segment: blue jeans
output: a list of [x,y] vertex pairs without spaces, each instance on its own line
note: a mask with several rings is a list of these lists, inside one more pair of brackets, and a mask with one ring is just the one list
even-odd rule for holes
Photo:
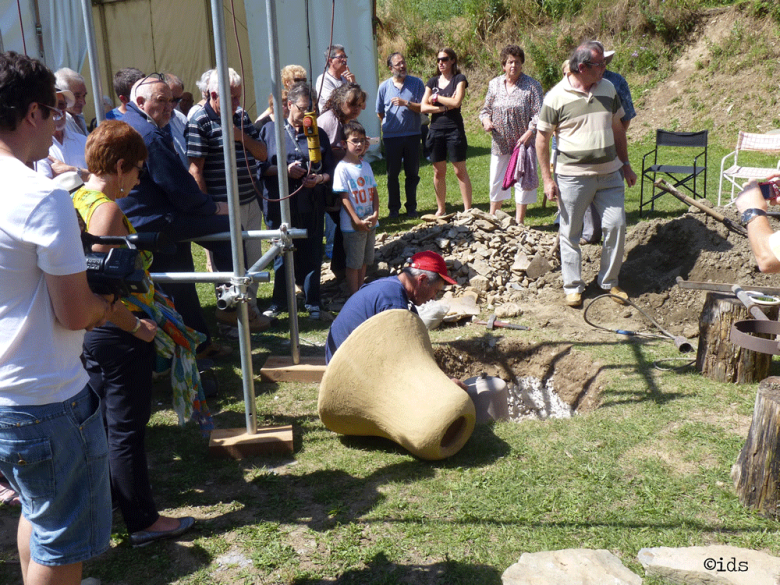
[[64,402],[35,406],[0,406],[0,470],[20,496],[23,516],[33,525],[30,546],[31,560],[45,566],[67,565],[87,560],[106,551],[109,546],[112,521],[107,442],[101,415],[99,398],[88,387]]

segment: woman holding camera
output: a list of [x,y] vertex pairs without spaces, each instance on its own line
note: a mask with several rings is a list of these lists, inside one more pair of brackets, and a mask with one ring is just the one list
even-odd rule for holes
[[[110,470],[113,499],[121,511],[133,546],[142,546],[160,539],[181,535],[193,525],[194,518],[172,518],[159,515],[152,496],[145,449],[145,428],[151,414],[152,374],[155,360],[155,346],[153,342],[157,333],[157,323],[128,299],[122,299],[124,310],[118,310],[112,322],[88,332],[85,337],[83,355],[91,386],[100,397],[108,436]],[[142,137],[126,123],[118,121],[106,121],[90,134],[86,144],[86,162],[91,174],[88,182],[73,195],[74,204],[89,233],[96,236],[126,236],[135,231],[116,203],[117,199],[126,196],[139,180],[148,153]],[[154,290],[151,285],[148,293],[139,293],[139,302],[147,306],[154,304]],[[141,252],[146,270],[152,262],[151,252]],[[93,252],[108,252],[111,246],[95,245]]]
[[[312,109],[311,90],[307,83],[295,83],[287,94],[288,119],[266,124],[261,131],[260,138],[267,146],[267,159],[260,164],[260,173],[263,178],[263,202],[266,224],[269,229],[278,229],[281,223],[281,214],[278,183],[278,165],[286,165],[288,178],[289,200],[292,227],[306,229],[308,234],[306,238],[295,240],[294,261],[295,283],[303,288],[305,307],[311,319],[320,320],[320,280],[323,250],[323,225],[327,198],[332,195],[331,182],[335,165],[328,136],[325,132],[319,132],[321,162],[310,165],[310,153],[304,128],[304,114]],[[283,255],[275,258],[274,267],[275,273],[271,307],[263,313],[269,317],[276,317],[288,305]],[[277,144],[275,126],[278,122],[284,125],[282,132],[284,144]]]

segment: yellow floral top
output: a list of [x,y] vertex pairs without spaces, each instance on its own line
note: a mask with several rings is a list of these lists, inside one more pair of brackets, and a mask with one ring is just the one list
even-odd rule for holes
[[[86,226],[86,230],[89,231],[91,219],[96,209],[101,205],[112,200],[100,191],[90,190],[83,186],[72,195],[73,204]],[[140,256],[142,260],[144,269],[148,276],[153,257],[152,252],[145,250],[140,250]],[[154,288],[152,284],[149,291],[145,294],[137,293],[133,293],[133,296],[137,296],[144,304],[149,305],[154,304]],[[137,233],[127,217],[123,214],[122,219],[125,226],[129,233]],[[122,302],[132,311],[137,310],[137,306],[126,302],[123,298]]]

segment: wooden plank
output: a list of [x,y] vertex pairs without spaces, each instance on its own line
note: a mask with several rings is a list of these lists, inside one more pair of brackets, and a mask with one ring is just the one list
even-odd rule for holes
[[316,356],[300,357],[300,364],[293,364],[291,356],[278,356],[270,355],[260,370],[261,380],[265,382],[285,382],[290,381],[311,383],[315,383],[319,384],[325,371],[326,366],[324,356]]
[[289,454],[293,452],[293,436],[292,425],[258,428],[256,434],[247,434],[245,428],[219,429],[212,431],[209,443],[209,453],[212,457],[240,459],[252,456],[271,454]]

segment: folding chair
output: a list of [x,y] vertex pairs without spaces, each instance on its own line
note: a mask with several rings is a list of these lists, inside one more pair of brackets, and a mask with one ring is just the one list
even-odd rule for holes
[[[755,167],[741,166],[738,160],[741,152],[745,151],[758,152],[767,155],[777,155],[780,151],[780,134],[759,134],[740,131],[735,150],[722,158],[721,165],[718,199],[718,206],[721,205],[722,188],[724,178],[731,184],[730,205],[734,200],[734,194],[736,187],[741,191],[749,180],[762,179],[773,173],[777,172],[780,167],[780,160],[775,168],[767,167]],[[725,168],[728,157],[733,157],[733,163],[729,167]]]
[[[642,217],[642,209],[649,204],[652,212],[654,208],[654,201],[666,193],[660,190],[656,193],[657,188],[654,183],[657,174],[661,173],[672,179],[674,188],[683,187],[692,193],[693,197],[706,198],[708,131],[690,132],[674,132],[658,129],[656,133],[656,145],[654,149],[643,156],[642,163],[639,216]],[[658,163],[659,147],[676,148],[680,147],[703,148],[701,152],[695,155],[692,166],[684,166]],[[645,180],[649,180],[653,184],[651,197],[645,202],[644,197],[644,188]],[[703,180],[697,184],[697,178],[700,174],[704,175]],[[648,164],[648,158],[652,155],[652,164]],[[703,155],[703,165],[698,161]],[[667,156],[672,153],[666,152]],[[702,193],[697,192],[701,189]]]

